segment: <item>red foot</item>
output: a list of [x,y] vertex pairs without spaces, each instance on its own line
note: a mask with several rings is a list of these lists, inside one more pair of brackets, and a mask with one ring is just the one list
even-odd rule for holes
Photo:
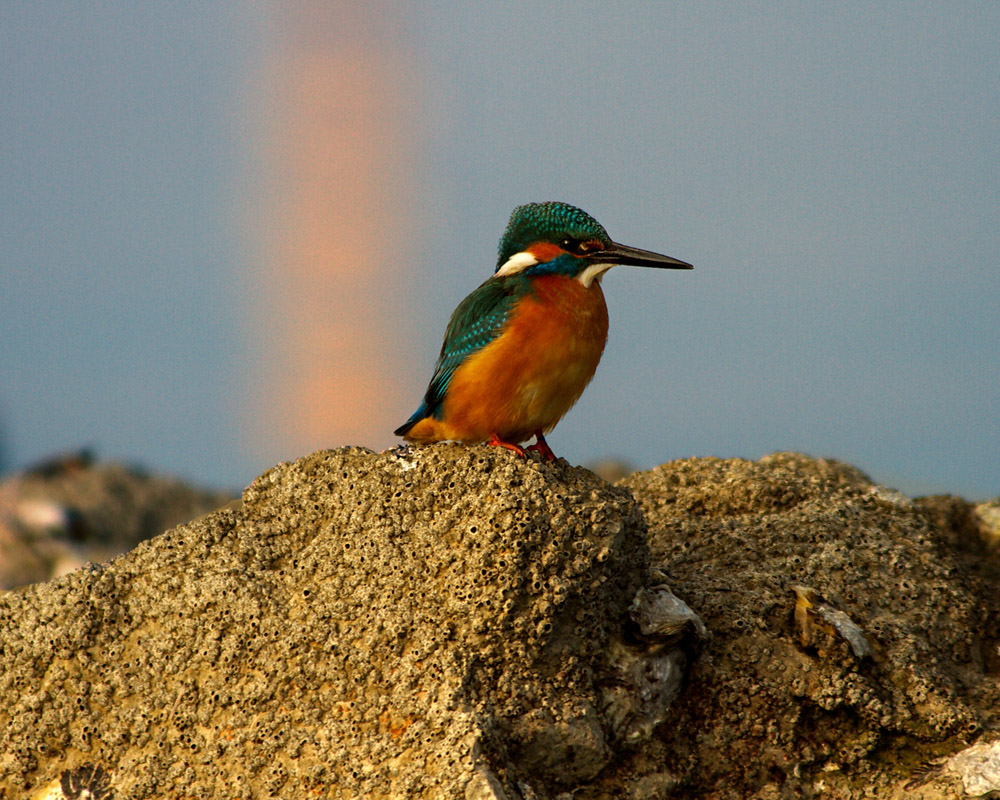
[[517,444],[512,443],[501,440],[496,434],[492,434],[491,438],[487,444],[490,446],[499,446],[517,453],[521,458],[526,458],[527,456],[526,450]]
[[538,451],[546,461],[555,461],[557,457],[548,445],[540,429],[535,432],[536,439],[536,443],[527,448],[528,451]]

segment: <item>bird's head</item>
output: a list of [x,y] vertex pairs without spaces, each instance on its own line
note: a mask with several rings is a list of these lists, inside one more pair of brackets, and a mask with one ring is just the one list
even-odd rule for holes
[[692,265],[670,257],[613,242],[602,225],[581,209],[561,202],[529,203],[515,208],[500,242],[495,277],[501,277],[519,274],[534,276],[558,274],[576,278],[587,288],[612,266],[627,265],[675,269],[691,269]]

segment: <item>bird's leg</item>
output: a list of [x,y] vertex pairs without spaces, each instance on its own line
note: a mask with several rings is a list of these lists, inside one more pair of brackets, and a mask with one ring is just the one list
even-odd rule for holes
[[527,457],[526,450],[517,444],[501,440],[498,435],[494,433],[487,444],[490,446],[499,446],[517,453],[520,457],[525,458]]
[[555,461],[557,457],[548,445],[541,430],[535,431],[536,443],[527,448],[528,451],[538,451],[546,461]]

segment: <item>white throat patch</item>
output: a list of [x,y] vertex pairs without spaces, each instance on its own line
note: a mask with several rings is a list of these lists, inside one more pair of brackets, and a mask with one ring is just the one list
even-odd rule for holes
[[513,275],[539,263],[533,254],[529,251],[522,251],[511,256],[495,273],[495,277]]
[[589,265],[575,277],[585,288],[589,288],[595,280],[599,280],[604,273],[616,265],[611,263],[598,263]]

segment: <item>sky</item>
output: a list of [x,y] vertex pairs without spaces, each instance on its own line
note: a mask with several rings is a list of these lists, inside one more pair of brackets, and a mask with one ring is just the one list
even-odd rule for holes
[[[361,360],[387,365],[390,378],[371,392],[371,420],[358,420],[347,441],[336,426],[296,439],[272,435],[282,415],[297,413],[295,391],[282,393],[280,363],[263,354],[276,311],[262,287],[259,230],[272,224],[261,153],[275,147],[274,130],[260,124],[268,66],[288,43],[279,4],[101,4],[39,1],[0,3],[0,459],[7,470],[79,446],[206,485],[240,488],[276,462],[351,443],[383,450],[424,393],[450,310],[493,271],[498,238],[514,205],[557,198],[585,208],[619,241],[693,262],[691,273],[615,268],[603,280],[610,316],[610,339],[593,384],[547,439],[556,453],[578,464],[621,457],[639,469],[690,456],[757,458],[780,449],[839,459],[910,495],[947,492],[984,500],[1000,490],[1000,3],[373,3],[370,20],[349,20],[372,37],[371,59],[389,78],[382,101],[401,109],[392,136],[405,138],[406,164],[377,180],[395,200],[374,224],[395,233],[384,268],[330,290],[331,316],[368,305],[397,309],[364,348],[339,350],[344,375]],[[248,413],[269,382],[268,406]]]

